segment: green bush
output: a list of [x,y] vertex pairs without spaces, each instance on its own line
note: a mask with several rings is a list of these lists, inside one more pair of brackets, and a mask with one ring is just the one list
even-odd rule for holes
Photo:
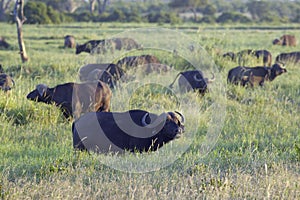
[[247,17],[240,13],[232,12],[225,12],[219,16],[216,21],[219,23],[229,23],[234,22],[234,23],[238,22],[243,23],[248,23],[252,21]]
[[24,13],[27,18],[27,23],[32,24],[43,24],[60,23],[61,21],[60,14],[51,7],[47,6],[45,3],[41,2],[33,2],[29,1],[29,2],[25,4],[24,9]]

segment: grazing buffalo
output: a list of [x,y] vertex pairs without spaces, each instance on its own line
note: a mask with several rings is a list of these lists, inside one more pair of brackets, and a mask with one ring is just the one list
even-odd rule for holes
[[67,48],[75,48],[76,43],[75,42],[75,37],[71,35],[66,35],[64,38],[64,47]]
[[112,52],[115,50],[122,50],[122,49],[126,50],[137,49],[141,48],[139,44],[134,40],[130,38],[114,38],[110,39],[96,40],[91,40],[81,45],[77,45],[76,48],[76,54],[80,54],[81,52],[94,53],[99,53],[97,54],[103,53],[107,53],[109,49],[111,53]]
[[130,110],[126,112],[93,112],[87,113],[72,123],[73,141],[73,145],[74,149],[93,151],[93,152],[102,153],[114,152],[123,153],[127,150],[131,152],[156,151],[165,144],[181,136],[184,131],[184,116],[178,112],[174,112],[162,113],[160,116],[143,110]]
[[7,43],[4,37],[0,37],[0,49],[2,47],[6,49],[8,49],[10,47],[9,43]]
[[173,85],[178,77],[179,76],[180,76],[178,80],[179,87],[181,92],[183,93],[191,91],[197,91],[201,94],[204,95],[207,91],[207,85],[215,80],[215,77],[211,78],[212,79],[205,78],[202,72],[198,70],[189,70],[191,71],[186,71],[178,73],[174,80],[170,85],[169,87],[173,88]]
[[100,81],[95,82],[77,83],[71,82],[55,86],[56,87],[50,88],[43,84],[37,85],[35,90],[31,91],[27,96],[27,99],[39,102],[43,102],[47,104],[54,104],[59,107],[60,107],[65,117],[68,118],[73,115],[75,118],[79,117],[81,113],[84,113],[92,111],[102,111],[106,112],[109,111],[110,105],[110,101],[112,94],[110,88],[104,83]]
[[300,52],[292,52],[288,53],[283,53],[279,54],[276,58],[276,62],[280,62],[286,64],[288,62],[294,63],[298,63],[300,60]]
[[293,35],[284,35],[282,36],[278,39],[273,40],[273,45],[291,46],[295,46],[297,45],[297,41],[295,36]]
[[92,81],[99,80],[103,82],[104,82],[110,86],[110,88],[115,88],[117,81],[124,77],[124,72],[121,68],[114,64],[105,63],[103,64],[88,64],[80,68],[79,75],[80,80],[83,81]]
[[287,72],[287,70],[277,63],[276,63],[271,66],[273,67],[263,67],[259,66],[255,67],[245,67],[239,66],[231,69],[228,73],[228,82],[231,83],[238,85],[239,84],[245,87],[248,83],[252,86],[257,85],[263,86],[265,81],[272,81],[278,76],[282,74]]
[[11,76],[5,73],[4,72],[4,71],[1,64],[0,65],[0,86],[1,90],[5,91],[5,92],[10,90],[14,87],[15,83]]
[[93,49],[97,47],[100,43],[104,42],[104,40],[91,40],[81,45],[77,44],[76,45],[76,54],[80,54],[82,52],[91,53]]
[[264,67],[265,66],[271,66],[272,62],[272,55],[269,51],[265,50],[256,50],[246,49],[248,50],[243,50],[237,53],[232,52],[228,52],[224,54],[223,53],[223,57],[229,57],[230,59],[234,61],[238,61],[239,65],[240,65],[245,63],[245,58],[246,56],[250,56],[254,57],[258,59],[262,59]]
[[108,51],[108,50],[113,53],[115,49],[116,50],[125,50],[138,49],[142,47],[134,40],[130,38],[113,38],[111,39],[105,39],[104,42],[99,43],[95,49],[93,49],[92,53],[98,53],[96,54],[107,53]]
[[152,68],[151,65],[154,64],[160,64],[160,62],[158,58],[152,55],[142,55],[138,56],[129,56],[125,57],[118,61],[117,61],[116,65],[120,67],[126,71],[127,70],[131,69],[135,67],[141,66],[146,67],[152,71],[151,68]]

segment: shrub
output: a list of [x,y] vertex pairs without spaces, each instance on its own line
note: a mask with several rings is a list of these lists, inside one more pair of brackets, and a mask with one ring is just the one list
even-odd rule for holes
[[247,17],[240,13],[232,12],[225,12],[219,16],[216,21],[219,23],[228,23],[233,22],[248,23],[252,21]]

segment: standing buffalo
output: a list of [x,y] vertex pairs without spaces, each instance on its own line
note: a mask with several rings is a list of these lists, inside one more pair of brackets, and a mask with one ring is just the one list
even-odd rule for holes
[[4,92],[11,90],[12,88],[13,86],[14,88],[15,83],[11,76],[5,73],[4,72],[4,71],[1,64],[0,65],[0,86],[1,90],[6,91]]
[[100,81],[96,82],[89,82],[80,84],[71,82],[55,86],[56,87],[50,88],[43,84],[37,85],[35,90],[31,91],[27,96],[27,99],[39,102],[43,102],[47,104],[54,104],[59,107],[60,107],[65,117],[68,118],[72,116],[79,117],[81,113],[85,113],[91,111],[109,111],[110,105],[110,101],[112,94],[110,88],[104,83]]
[[297,41],[295,36],[293,35],[284,35],[282,36],[278,39],[273,40],[273,45],[291,46],[295,46],[297,45]]
[[130,38],[114,38],[110,39],[96,40],[91,40],[81,45],[77,45],[76,48],[76,54],[80,54],[81,52],[94,53],[106,53],[109,49],[111,53],[112,52],[115,50],[123,50],[121,49],[127,50],[136,49],[140,48],[140,45],[134,40]]
[[178,82],[180,90],[182,93],[192,91],[197,91],[201,94],[204,95],[207,91],[207,85],[215,80],[215,77],[211,78],[212,79],[205,78],[202,72],[198,70],[189,70],[191,71],[186,71],[178,73],[174,80],[170,85],[171,86],[168,86],[172,88],[178,76],[180,76]]
[[93,151],[99,153],[116,152],[123,153],[127,150],[131,152],[156,151],[156,150],[172,140],[180,137],[184,131],[184,116],[178,112],[173,112],[163,113],[159,116],[155,114],[142,110],[130,110],[126,112],[93,112],[87,113],[78,119],[72,124],[73,140],[73,147],[76,149]]
[[272,62],[272,55],[269,51],[265,50],[256,50],[246,49],[248,50],[243,50],[237,53],[232,52],[228,52],[224,54],[223,53],[223,57],[228,57],[232,60],[234,61],[238,61],[239,65],[244,65],[245,63],[245,57],[250,56],[254,57],[258,59],[262,59],[264,67],[265,66],[271,66]]
[[282,74],[287,72],[287,70],[277,63],[276,63],[271,66],[273,67],[259,67],[261,66],[255,67],[245,67],[239,66],[231,69],[228,73],[228,82],[231,83],[238,85],[239,84],[243,86],[247,85],[248,83],[252,86],[257,85],[263,86],[265,81],[272,81],[278,76]]
[[281,62],[285,64],[288,62],[294,63],[298,63],[300,60],[300,52],[292,52],[288,53],[283,53],[279,54],[276,58],[276,62]]
[[67,48],[75,48],[76,43],[75,42],[75,37],[71,35],[66,35],[64,38],[64,47]]

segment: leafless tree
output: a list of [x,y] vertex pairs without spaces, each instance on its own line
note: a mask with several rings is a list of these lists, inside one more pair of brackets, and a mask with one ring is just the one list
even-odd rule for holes
[[24,1],[22,0],[16,0],[15,6],[14,9],[14,17],[16,24],[17,27],[18,41],[20,51],[21,59],[23,63],[28,61],[29,59],[26,53],[25,44],[23,39],[22,26],[25,21],[26,21],[26,16],[25,18],[23,10],[24,6]]

